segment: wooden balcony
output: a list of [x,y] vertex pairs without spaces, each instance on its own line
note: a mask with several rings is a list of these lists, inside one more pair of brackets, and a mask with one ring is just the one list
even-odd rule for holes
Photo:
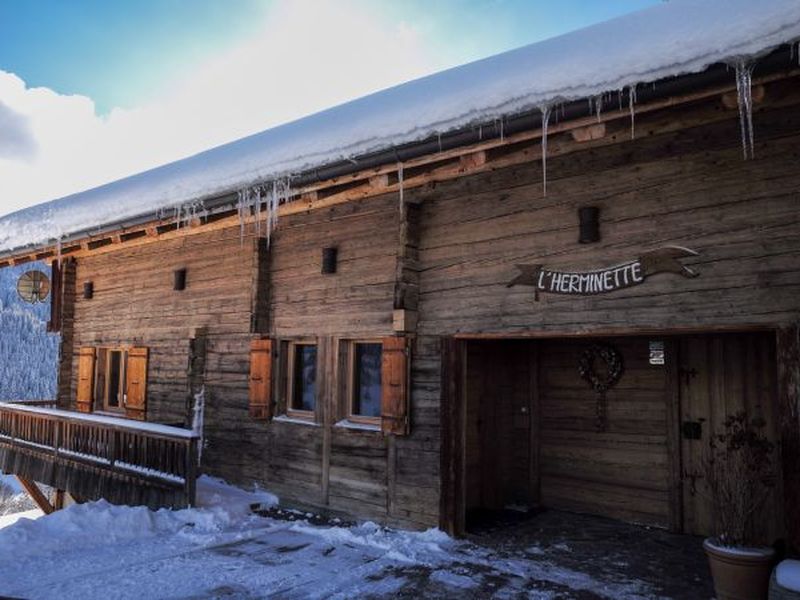
[[105,499],[115,504],[146,505],[152,508],[166,507],[183,508],[194,504],[199,437],[192,432],[181,428],[129,420],[116,417],[79,413],[24,404],[0,403],[0,471],[63,490],[82,500]]

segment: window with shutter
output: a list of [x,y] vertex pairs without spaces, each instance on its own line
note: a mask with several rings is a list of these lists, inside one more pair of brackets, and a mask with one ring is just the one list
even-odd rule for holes
[[270,420],[272,412],[272,339],[257,339],[251,341],[250,360],[249,393],[249,409],[250,417],[257,420]]
[[95,366],[96,348],[92,347],[82,347],[79,352],[78,376],[76,400],[76,406],[78,411],[83,412],[92,412],[92,409],[94,397],[93,393]]
[[409,370],[409,358],[408,341],[406,337],[388,337],[383,340],[381,371],[382,386],[381,395],[381,428],[384,433],[398,435],[407,435],[409,431],[408,400]]

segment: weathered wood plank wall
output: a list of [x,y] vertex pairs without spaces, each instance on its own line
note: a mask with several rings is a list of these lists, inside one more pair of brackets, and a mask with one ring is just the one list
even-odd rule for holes
[[[259,475],[286,500],[324,510],[414,526],[435,524],[438,519],[438,496],[435,492],[436,476],[420,478],[417,469],[437,462],[439,455],[430,449],[438,433],[438,422],[429,418],[422,403],[415,402],[412,408],[412,436],[395,440],[378,432],[354,429],[337,425],[343,418],[340,402],[344,386],[340,352],[342,340],[374,339],[393,334],[392,312],[396,304],[397,273],[404,273],[405,245],[400,246],[400,214],[398,194],[388,194],[374,199],[291,216],[281,220],[270,253],[269,284],[270,335],[276,339],[318,339],[321,388],[318,401],[320,417],[315,425],[278,420],[264,427],[270,449],[269,467]],[[338,261],[335,275],[320,274],[323,247],[338,247]],[[413,294],[404,290],[401,295],[411,308]]]
[[[800,219],[797,192],[800,187],[800,172],[796,167],[800,145],[800,93],[783,83],[767,88],[766,98],[754,115],[756,138],[755,160],[742,161],[737,113],[725,110],[717,98],[675,110],[656,111],[637,120],[637,139],[630,141],[619,126],[610,125],[607,137],[566,155],[553,154],[548,161],[548,193],[543,197],[541,165],[538,161],[430,186],[410,195],[421,200],[419,255],[419,316],[417,331],[420,341],[455,335],[464,337],[593,335],[655,331],[774,328],[796,322],[800,311]],[[637,258],[643,252],[669,243],[698,250],[700,256],[682,261],[701,272],[695,280],[662,273],[647,280],[644,284],[610,294],[587,297],[543,295],[537,303],[531,287],[505,287],[517,275],[516,264],[539,264],[568,271],[606,267]],[[587,205],[600,206],[601,242],[579,245],[577,208]],[[440,360],[433,343],[424,344],[416,359],[438,365]],[[575,147],[565,134],[550,139],[550,148]],[[797,430],[796,412],[786,410],[784,432]],[[667,495],[662,490],[657,520],[665,523]],[[449,408],[444,428],[451,430],[454,416]],[[449,488],[441,490],[445,499],[460,492]],[[795,394],[794,386],[784,386],[779,394]],[[444,460],[446,469],[459,459]],[[450,476],[444,485],[459,485]],[[446,503],[451,509],[459,503],[451,499]],[[660,448],[666,430],[658,433]],[[444,516],[445,526],[455,518]],[[423,393],[436,393],[427,385]],[[793,407],[796,400],[781,402]],[[784,472],[797,473],[784,465]]]
[[[766,99],[755,115],[756,159],[742,161],[736,112],[723,109],[718,101],[705,101],[677,110],[654,111],[637,119],[638,139],[627,141],[628,124],[608,125],[608,137],[578,146],[565,134],[551,137],[547,197],[543,196],[539,161],[405,191],[408,203],[407,228],[400,238],[398,197],[395,193],[282,218],[269,251],[258,264],[253,240],[241,248],[238,227],[80,259],[75,290],[88,278],[95,281],[95,299],[86,301],[76,295],[74,346],[133,342],[152,347],[150,419],[185,420],[186,362],[193,328],[206,328],[207,447],[203,457],[214,472],[238,483],[258,482],[272,488],[289,502],[413,526],[435,525],[439,519],[441,360],[442,336],[477,334],[586,333],[600,331],[773,325],[796,320],[800,310],[800,230],[797,206],[800,105],[792,87],[768,86]],[[412,363],[411,436],[397,439],[336,426],[340,340],[360,337],[375,338],[393,333],[392,312],[396,307],[418,312]],[[318,338],[326,375],[318,424],[252,422],[247,415],[248,344],[253,320],[255,330],[277,339]],[[658,274],[643,285],[607,295],[583,298],[547,296],[535,303],[530,287],[506,288],[518,263],[542,263],[552,267],[586,269],[618,263],[665,243],[689,246],[701,255],[686,262],[701,271],[697,280]],[[577,207],[588,204],[601,207],[601,243],[578,246]],[[340,249],[337,275],[320,275],[321,250],[328,245]],[[190,285],[184,293],[171,291],[171,269],[187,266]]]
[[[693,114],[651,113],[636,123],[642,138],[548,160],[548,194],[542,195],[540,163],[533,163],[445,183],[423,194],[420,247],[420,335],[446,335],[461,333],[587,332],[593,330],[728,326],[741,323],[771,325],[792,320],[797,314],[800,279],[800,235],[797,191],[800,178],[796,165],[800,134],[800,106],[796,105],[755,111],[756,147],[755,160],[742,161],[736,114],[727,111],[725,120],[710,123],[692,122]],[[588,269],[616,264],[664,244],[678,244],[698,250],[700,257],[684,261],[702,274],[691,280],[664,274],[648,279],[646,284],[611,294],[585,297],[547,295],[535,303],[531,287],[504,287],[516,274],[515,263],[540,263],[561,269]],[[601,242],[578,245],[577,207],[592,204],[600,207]],[[690,126],[678,132],[644,137],[652,122],[683,118]],[[699,105],[698,120],[711,109]]]
[[[247,364],[252,292],[250,284],[255,256],[252,237],[242,241],[236,228],[183,237],[136,248],[81,258],[77,261],[76,278],[73,288],[74,324],[71,330],[73,372],[77,372],[77,352],[81,346],[141,346],[150,348],[148,375],[147,421],[188,424],[191,418],[191,401],[186,391],[199,385],[197,381],[188,381],[191,340],[199,334],[206,334],[208,359],[207,401],[212,414],[218,404],[230,403],[229,390],[246,389],[246,377],[243,383],[239,375]],[[173,291],[173,271],[180,268],[187,268],[187,288],[182,291]],[[83,283],[93,281],[94,295],[90,300],[82,296]],[[74,380],[70,396],[74,403],[75,387]]]

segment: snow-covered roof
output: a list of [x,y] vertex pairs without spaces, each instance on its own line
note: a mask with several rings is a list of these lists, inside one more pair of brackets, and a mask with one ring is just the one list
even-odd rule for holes
[[393,87],[169,164],[83,192],[34,206],[0,218],[0,253],[31,244],[39,244],[82,231],[190,202],[215,197],[261,182],[424,139],[474,124],[523,112],[544,105],[583,98],[666,77],[704,71],[709,65],[760,56],[780,46],[800,39],[800,0],[671,0],[654,7]]

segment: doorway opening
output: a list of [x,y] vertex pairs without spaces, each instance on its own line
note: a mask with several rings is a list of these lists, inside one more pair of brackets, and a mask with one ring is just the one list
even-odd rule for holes
[[[595,515],[692,534],[707,535],[713,532],[713,509],[701,474],[701,462],[711,436],[723,431],[725,418],[741,411],[766,423],[765,432],[772,441],[777,440],[775,335],[767,332],[589,338],[470,340],[464,342],[464,385],[461,402],[463,515],[459,518],[464,531],[485,528],[487,521],[503,524],[527,519],[548,508]],[[772,541],[782,532],[781,492],[779,483],[767,499],[762,526]],[[620,357],[621,374],[606,390],[596,382],[611,382],[614,357]]]

